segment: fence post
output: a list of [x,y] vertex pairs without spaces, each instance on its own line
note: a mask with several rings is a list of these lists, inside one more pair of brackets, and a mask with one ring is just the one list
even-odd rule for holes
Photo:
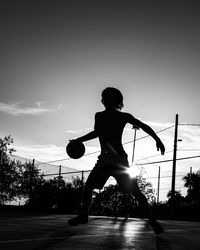
[[30,179],[30,192],[29,196],[30,202],[32,200],[33,192],[33,184],[34,174],[34,170],[35,158],[34,160],[33,158],[31,167],[31,171],[30,176],[31,174]]
[[59,166],[59,170],[58,183],[58,190],[60,190],[61,182],[61,165]]
[[82,211],[82,202],[83,198],[84,184],[84,170],[82,170],[81,173],[81,184],[82,182],[81,193],[80,202],[79,213],[83,212]]
[[83,185],[84,179],[84,170],[82,170],[81,181],[82,181],[82,185]]
[[192,171],[192,167],[190,167],[190,182],[189,189],[191,192],[191,183]]

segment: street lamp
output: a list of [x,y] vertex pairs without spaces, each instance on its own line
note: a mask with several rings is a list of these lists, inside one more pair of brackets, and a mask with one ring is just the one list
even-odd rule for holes
[[139,127],[135,125],[133,125],[132,129],[134,129],[134,134],[133,147],[132,161],[132,166],[134,162],[135,145],[136,137],[136,133],[138,129],[139,131]]

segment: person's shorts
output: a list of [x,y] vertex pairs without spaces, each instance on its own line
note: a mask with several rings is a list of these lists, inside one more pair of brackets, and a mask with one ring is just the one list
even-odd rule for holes
[[125,189],[125,191],[133,191],[128,188],[133,187],[133,183],[134,181],[137,189],[137,184],[135,180],[133,181],[133,178],[130,178],[128,171],[130,167],[127,158],[127,156],[121,157],[112,156],[104,155],[100,155],[97,162],[95,166],[89,175],[86,184],[94,189],[102,189],[109,177],[112,176],[114,177],[119,185],[122,189]]

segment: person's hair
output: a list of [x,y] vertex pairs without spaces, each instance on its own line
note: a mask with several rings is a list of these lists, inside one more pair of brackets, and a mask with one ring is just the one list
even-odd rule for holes
[[116,88],[112,87],[106,87],[102,92],[102,102],[106,108],[110,108],[108,107],[114,108],[120,110],[122,109],[124,105],[123,104],[123,96],[121,92]]

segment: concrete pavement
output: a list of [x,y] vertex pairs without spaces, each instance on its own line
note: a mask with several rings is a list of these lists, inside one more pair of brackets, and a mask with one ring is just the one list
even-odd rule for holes
[[119,250],[131,249],[146,250],[172,250],[170,249],[178,250],[200,250],[200,222],[165,221],[160,221],[161,225],[164,227],[165,231],[161,236],[156,236],[148,224],[146,220],[142,219],[130,218],[128,220],[124,220],[124,218],[119,218],[92,216],[91,215],[89,223],[85,225],[71,226],[67,223],[69,219],[73,217],[69,215],[30,215],[20,216],[16,214],[13,216],[0,216],[0,250],[9,250],[13,249],[18,250],[25,250],[39,249],[43,250],[48,249],[55,250],[59,249],[76,250],[101,250],[108,249]]

